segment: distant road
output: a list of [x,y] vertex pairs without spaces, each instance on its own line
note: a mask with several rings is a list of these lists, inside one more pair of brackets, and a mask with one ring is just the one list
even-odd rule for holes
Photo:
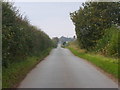
[[21,83],[19,86],[19,88],[118,88],[118,85],[110,79],[105,75],[99,71],[93,66],[82,59],[79,58],[73,55],[68,49],[64,49],[60,47],[60,44],[57,49],[53,49],[49,56],[39,63],[26,77]]

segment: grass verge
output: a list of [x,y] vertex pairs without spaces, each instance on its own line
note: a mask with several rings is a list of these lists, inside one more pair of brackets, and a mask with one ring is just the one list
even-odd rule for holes
[[113,58],[105,57],[101,55],[91,53],[87,53],[82,50],[81,50],[77,48],[77,49],[73,47],[69,46],[67,48],[75,55],[81,58],[85,59],[90,62],[92,63],[106,72],[110,74],[116,78],[118,79],[119,78],[120,80],[118,73],[118,60]]
[[38,56],[27,57],[26,60],[18,62],[12,64],[7,68],[3,68],[2,79],[3,80],[2,84],[2,88],[12,88],[16,87],[27,74],[30,70],[36,66],[36,64],[37,64],[48,55],[51,50],[52,49],[49,49],[41,53],[41,56],[38,57]]

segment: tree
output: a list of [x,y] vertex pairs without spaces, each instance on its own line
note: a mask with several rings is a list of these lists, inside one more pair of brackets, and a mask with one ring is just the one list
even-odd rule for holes
[[119,20],[118,19],[120,16],[119,12],[120,10],[120,3],[118,2],[85,2],[87,3],[82,3],[83,7],[79,7],[81,8],[79,10],[72,13],[70,13],[71,20],[72,20],[75,26],[75,30],[77,35],[77,38],[79,42],[79,46],[80,44],[81,48],[84,48],[88,50],[93,49],[100,38],[104,35],[105,31],[105,29],[106,29],[112,26],[113,24],[118,25],[120,24]]
[[54,37],[53,39],[52,37],[53,44],[54,42],[54,47],[57,47],[59,40],[59,38],[58,37]]

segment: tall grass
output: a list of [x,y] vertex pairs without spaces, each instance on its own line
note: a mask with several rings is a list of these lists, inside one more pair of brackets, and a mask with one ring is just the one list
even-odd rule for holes
[[92,53],[87,53],[83,50],[79,49],[81,48],[76,48],[69,46],[68,49],[75,55],[88,61],[92,63],[98,67],[102,69],[106,72],[112,75],[116,78],[119,78],[118,71],[118,60],[117,59],[105,57],[101,55]]
[[22,60],[18,62],[10,64],[8,68],[3,67],[3,71],[2,78],[3,82],[2,80],[2,88],[12,88],[17,86],[30,70],[37,64],[45,57],[48,55],[51,49],[47,49],[46,51],[42,52],[42,56],[40,52],[40,56],[31,56],[30,58],[30,56],[25,59],[27,60],[23,60],[22,62]]

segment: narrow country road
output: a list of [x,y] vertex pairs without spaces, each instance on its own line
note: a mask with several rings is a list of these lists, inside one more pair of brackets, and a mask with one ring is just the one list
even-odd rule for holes
[[19,86],[19,88],[118,88],[118,85],[110,79],[105,75],[99,71],[93,66],[82,59],[79,58],[73,55],[68,49],[64,49],[60,47],[60,45],[59,44],[58,48],[52,50],[49,56],[44,59],[46,60],[41,61],[26,77],[21,83]]

